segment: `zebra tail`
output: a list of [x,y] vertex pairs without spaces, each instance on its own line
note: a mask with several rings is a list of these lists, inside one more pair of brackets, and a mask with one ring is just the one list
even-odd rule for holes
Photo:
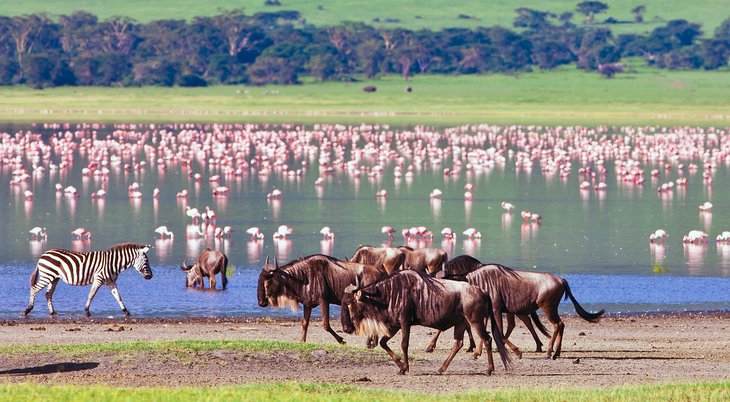
[[31,288],[36,285],[39,275],[39,270],[37,266],[36,267],[32,272],[30,278],[30,284]]

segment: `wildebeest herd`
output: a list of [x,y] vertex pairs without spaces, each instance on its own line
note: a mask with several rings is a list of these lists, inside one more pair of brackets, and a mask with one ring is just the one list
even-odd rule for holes
[[[463,345],[464,332],[469,333],[470,347],[475,359],[486,346],[489,375],[494,371],[491,341],[492,335],[506,371],[513,367],[505,347],[510,347],[518,357],[522,355],[518,347],[509,341],[517,317],[527,326],[535,340],[537,352],[542,351],[542,344],[533,326],[550,339],[546,353],[547,358],[557,359],[561,352],[564,325],[558,313],[558,305],[563,297],[572,301],[579,316],[591,322],[597,321],[605,311],[589,313],[576,301],[566,280],[550,274],[515,270],[499,264],[484,264],[472,257],[465,255],[448,260],[446,253],[437,248],[383,247],[360,246],[348,261],[321,254],[303,257],[280,266],[277,259],[272,265],[267,256],[258,280],[257,297],[259,306],[297,309],[301,304],[303,311],[301,342],[306,340],[312,309],[319,306],[322,312],[323,326],[339,343],[346,343],[330,326],[330,304],[340,305],[342,330],[347,333],[366,336],[368,347],[382,346],[404,375],[409,369],[408,352],[411,327],[417,324],[438,330],[425,351],[434,351],[440,331],[453,328],[454,345],[438,372],[444,372]],[[131,265],[146,279],[153,278],[147,255],[150,246],[130,243],[114,246],[107,250],[84,253],[57,249],[49,250],[41,256],[31,277],[30,301],[25,315],[32,310],[36,294],[45,287],[50,315],[55,314],[51,299],[59,279],[71,285],[93,285],[84,309],[88,317],[90,304],[100,285],[107,285],[124,313],[129,314],[116,287],[117,276]],[[211,289],[216,287],[216,274],[221,274],[222,289],[227,286],[226,269],[229,260],[222,252],[206,249],[192,266],[183,261],[182,267],[188,287],[204,287],[203,278],[208,276]],[[389,347],[387,342],[400,331],[403,361]],[[552,335],[541,322],[537,314],[538,308],[553,326]],[[507,327],[504,331],[502,313],[507,314]],[[490,321],[491,334],[486,330]]]
[[[591,313],[585,311],[575,299],[566,280],[550,274],[515,270],[498,264],[483,264],[471,256],[460,256],[448,261],[444,251],[430,248],[424,249],[360,246],[349,261],[322,255],[313,255],[279,266],[278,261],[272,266],[267,258],[259,278],[257,291],[259,306],[289,307],[295,310],[300,303],[304,308],[301,341],[305,341],[312,308],[319,305],[322,310],[324,328],[343,344],[343,339],[332,330],[329,320],[329,304],[341,305],[341,320],[344,331],[368,337],[368,346],[374,346],[377,341],[399,367],[401,375],[408,371],[408,351],[411,326],[420,325],[443,331],[454,327],[454,343],[451,352],[439,371],[444,372],[463,343],[464,332],[469,332],[475,357],[481,354],[482,346],[487,347],[488,367],[487,373],[491,374],[494,369],[490,336],[486,328],[487,321],[491,319],[491,329],[505,369],[512,368],[505,344],[521,358],[521,351],[507,339],[514,328],[515,316],[525,323],[535,339],[537,352],[542,350],[542,344],[531,323],[550,339],[547,349],[547,358],[557,359],[561,353],[564,325],[558,313],[558,305],[563,297],[572,301],[580,317],[594,323],[605,312]],[[402,334],[403,362],[386,344],[399,330]],[[539,308],[554,327],[552,334],[544,327],[536,313]],[[503,332],[502,313],[507,313],[507,331]],[[433,351],[438,337],[437,333],[426,350]],[[476,333],[480,343],[474,343],[472,333]]]

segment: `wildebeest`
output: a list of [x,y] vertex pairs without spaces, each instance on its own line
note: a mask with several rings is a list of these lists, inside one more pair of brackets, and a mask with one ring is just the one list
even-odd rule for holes
[[[381,336],[380,345],[398,366],[402,375],[409,370],[408,354],[410,327],[414,325],[421,325],[441,330],[454,327],[454,344],[450,354],[439,369],[439,373],[443,373],[463,344],[463,333],[469,325],[487,347],[488,355],[488,375],[493,372],[494,366],[491,348],[491,339],[485,327],[485,318],[492,318],[492,329],[500,356],[506,369],[511,369],[511,362],[507,354],[502,337],[495,324],[490,298],[485,292],[467,283],[436,279],[412,270],[404,270],[364,287],[348,286],[342,300],[341,319],[344,332],[370,336]],[[402,333],[401,347],[403,354],[403,363],[398,357],[386,344],[400,329]]]
[[409,269],[428,274],[433,276],[437,271],[441,270],[448,259],[447,253],[440,249],[436,248],[428,248],[416,249],[406,246],[401,246],[397,248],[406,255],[404,269]]
[[367,85],[369,86],[365,86],[362,88],[364,92],[371,93],[378,91],[376,86]]
[[227,285],[226,271],[228,263],[228,259],[226,255],[219,251],[208,248],[201,253],[197,261],[192,265],[188,265],[186,260],[182,263],[181,268],[186,274],[186,287],[194,287],[198,286],[204,290],[204,277],[208,277],[210,289],[216,289],[216,276],[219,272],[221,275],[222,288],[225,289]]
[[340,305],[345,288],[349,285],[355,283],[368,284],[388,275],[382,267],[352,262],[338,260],[332,257],[320,254],[316,254],[293,261],[281,267],[278,266],[278,260],[275,260],[275,265],[270,265],[268,256],[259,277],[257,291],[258,303],[260,307],[266,307],[270,304],[274,307],[284,308],[288,306],[293,310],[297,309],[300,302],[303,306],[303,316],[301,341],[305,342],[311,314],[313,307],[320,306],[322,313],[324,329],[331,334],[340,344],[345,343],[342,338],[330,327],[329,316],[329,304]]
[[397,248],[389,247],[375,247],[367,245],[362,245],[357,248],[349,261],[372,265],[381,266],[390,274],[403,268],[403,266],[406,260],[406,254]]
[[[536,315],[536,309],[542,310],[547,319],[553,324],[553,332],[547,350],[547,358],[555,359],[560,356],[564,329],[564,325],[558,313],[558,307],[562,298],[570,298],[579,316],[587,321],[595,322],[603,315],[604,310],[594,313],[590,313],[583,309],[574,297],[566,280],[548,273],[533,272],[516,270],[497,264],[482,265],[469,273],[454,274],[449,270],[456,265],[449,265],[445,271],[446,277],[461,280],[465,280],[487,292],[492,297],[494,313],[500,333],[503,329],[501,312],[506,312],[525,317],[522,322],[528,321],[526,317],[530,315],[540,330],[544,333],[542,325]],[[514,319],[504,336],[504,341],[519,356],[522,352],[507,339],[514,327]],[[533,337],[537,337],[533,331]]]

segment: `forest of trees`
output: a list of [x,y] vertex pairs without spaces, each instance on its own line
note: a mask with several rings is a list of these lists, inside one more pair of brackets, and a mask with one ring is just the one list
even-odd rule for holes
[[122,17],[102,21],[85,11],[53,19],[43,14],[0,18],[0,85],[24,84],[37,88],[68,85],[123,86],[156,85],[203,86],[211,84],[297,84],[304,75],[318,80],[353,80],[357,77],[373,78],[383,74],[400,74],[406,79],[415,74],[478,74],[488,72],[514,73],[574,64],[579,69],[599,72],[608,78],[621,70],[620,60],[626,57],[639,57],[658,68],[715,70],[727,66],[730,53],[730,18],[725,20],[710,37],[703,32],[701,25],[683,20],[673,20],[645,35],[631,34],[613,35],[610,24],[642,22],[645,8],[639,5],[631,11],[636,21],[625,22],[606,19],[600,27],[594,26],[596,19],[608,7],[602,2],[586,1],[575,7],[585,18],[585,25],[576,26],[572,13],[557,14],[526,8],[517,8],[512,29],[499,26],[472,29],[456,28],[437,31],[376,28],[362,23],[345,23],[329,27],[317,27],[304,23],[297,11],[282,11],[247,15],[241,10],[226,11],[212,17],[198,17],[191,21],[163,20],[141,23]]

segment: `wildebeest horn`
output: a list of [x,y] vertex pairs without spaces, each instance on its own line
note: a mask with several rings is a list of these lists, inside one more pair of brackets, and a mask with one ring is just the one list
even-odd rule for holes
[[355,287],[358,288],[360,287],[360,280],[359,276],[356,275],[355,278]]
[[278,261],[278,257],[275,256],[275,263],[276,269],[279,269]]
[[271,257],[267,256],[265,261],[265,265],[268,265],[269,264],[269,260],[270,258]]
[[353,293],[358,290],[356,289],[359,288],[355,285],[348,285],[344,290],[345,293],[353,294]]
[[181,268],[183,271],[187,271],[191,269],[193,267],[187,265],[186,257],[181,266]]

